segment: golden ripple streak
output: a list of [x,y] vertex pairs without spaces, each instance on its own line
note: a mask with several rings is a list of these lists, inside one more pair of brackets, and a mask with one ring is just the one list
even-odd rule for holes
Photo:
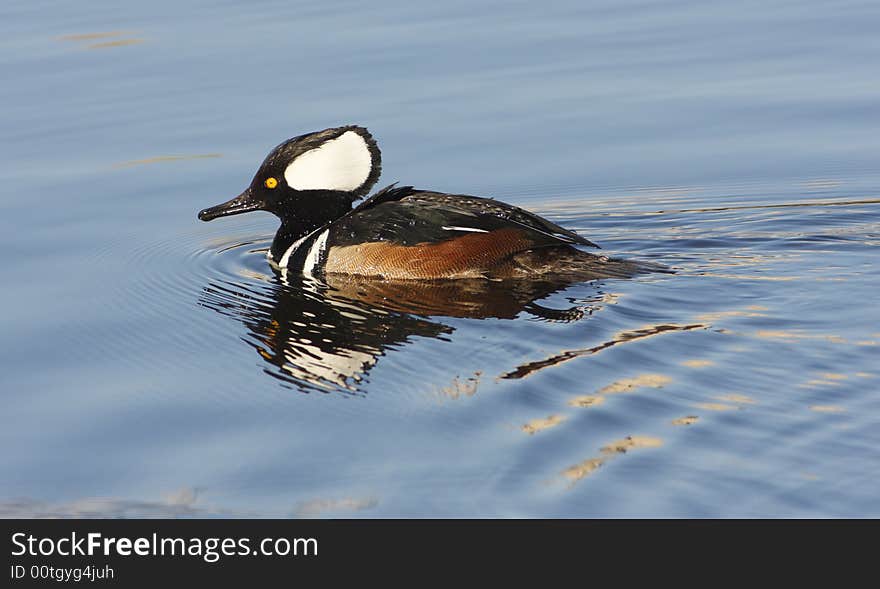
[[223,155],[219,153],[209,153],[207,154],[177,155],[178,156],[156,156],[148,158],[127,161],[114,164],[113,168],[126,168],[135,166],[178,161],[204,159],[219,158]]
[[107,31],[105,32],[99,32],[79,34],[71,34],[60,36],[59,35],[58,40],[75,42],[88,41],[117,37],[132,34],[132,31]]
[[825,372],[824,373],[820,373],[818,378],[814,378],[798,385],[801,388],[812,388],[830,386],[839,386],[841,381],[848,379],[848,375],[839,373]]
[[601,458],[590,458],[579,463],[567,468],[562,471],[561,475],[569,480],[573,483],[587,476],[604,464],[605,459]]
[[144,43],[144,39],[136,38],[129,39],[123,39],[89,44],[85,49],[97,49],[115,47],[126,46]]
[[583,395],[569,400],[567,405],[574,407],[586,408],[587,407],[592,407],[600,405],[604,402],[605,398],[603,396]]
[[690,425],[698,421],[699,417],[694,415],[686,416],[672,420],[670,424],[677,426],[685,426]]
[[379,504],[378,499],[370,497],[370,498],[317,499],[303,502],[299,504],[295,510],[294,515],[300,517],[304,517],[315,516],[325,512],[352,511],[361,511],[373,508]]
[[722,311],[703,314],[697,317],[698,321],[708,322],[712,323],[724,318],[731,317],[767,317],[766,313],[759,312],[753,309],[743,310]]
[[706,403],[700,403],[696,404],[696,407],[707,410],[714,411],[729,411],[734,410],[739,408],[731,404],[717,403]]
[[222,513],[221,508],[205,505],[199,501],[199,490],[195,488],[184,488],[158,499],[131,499],[106,496],[83,497],[60,503],[52,503],[37,499],[25,498],[8,501],[0,501],[0,518],[130,518],[169,518],[190,517],[213,513]]
[[601,448],[601,452],[605,454],[612,454],[625,453],[631,449],[642,448],[653,448],[662,446],[663,441],[659,438],[644,436],[627,436],[627,437],[609,444]]
[[837,373],[826,372],[821,374],[823,378],[831,380],[845,380],[849,377],[845,374]]
[[803,383],[797,386],[800,388],[806,388],[829,387],[840,386],[838,381],[822,379],[812,379],[808,381]]
[[654,325],[635,330],[617,333],[611,340],[589,348],[564,351],[558,354],[545,359],[520,365],[515,370],[499,375],[500,379],[513,379],[524,378],[538,371],[579,357],[592,355],[615,345],[654,336],[673,331],[685,331],[709,328],[708,324],[698,323],[685,325],[670,324]]
[[629,392],[639,388],[647,387],[656,388],[662,388],[663,386],[672,382],[672,378],[665,375],[657,374],[645,374],[634,377],[618,380],[604,387],[597,392],[601,395],[614,394]]
[[714,362],[710,360],[700,359],[693,359],[691,360],[682,361],[681,365],[688,367],[694,368],[698,368],[710,366],[714,365]]
[[769,330],[758,330],[754,335],[759,338],[766,339],[778,339],[791,341],[809,339],[822,339],[834,343],[842,344],[847,342],[844,338],[835,335],[812,334],[801,331]]
[[646,448],[656,448],[663,445],[662,439],[648,436],[628,436],[620,440],[616,440],[604,446],[600,450],[603,456],[589,458],[565,469],[560,473],[562,477],[569,480],[572,485],[590,474],[610,460],[633,449]]
[[816,412],[827,413],[842,413],[846,411],[843,407],[836,405],[813,405],[809,407],[812,411]]
[[522,431],[530,435],[532,435],[540,431],[554,427],[565,421],[566,417],[562,415],[555,414],[547,417],[532,420],[521,426]]
[[[69,42],[81,44],[88,43],[84,48],[87,49],[97,49],[126,46],[144,43],[144,39],[135,37],[119,38],[124,36],[134,34],[130,31],[107,31],[105,32],[100,32],[64,35],[56,38],[61,41]],[[91,41],[97,41],[99,42],[89,43]],[[106,39],[102,41],[99,40]]]

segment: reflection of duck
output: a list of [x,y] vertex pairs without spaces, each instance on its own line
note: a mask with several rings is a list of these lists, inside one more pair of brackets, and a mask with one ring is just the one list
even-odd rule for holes
[[513,318],[523,313],[546,320],[561,321],[578,320],[593,310],[591,304],[601,300],[601,294],[568,309],[552,309],[535,302],[584,278],[580,276],[567,279],[489,281],[476,279],[449,281],[391,281],[358,277],[333,278],[326,283],[307,278],[285,279],[266,282],[215,282],[205,288],[200,301],[203,305],[242,321],[250,331],[244,339],[273,367],[266,372],[302,389],[358,391],[360,382],[387,350],[411,343],[414,337],[442,338],[452,333],[453,328],[439,321],[437,317],[488,318]]
[[244,340],[256,349],[264,360],[276,368],[266,370],[269,374],[304,389],[343,390],[355,391],[363,378],[388,346],[405,343],[412,336],[439,337],[452,331],[448,326],[403,314],[390,313],[368,305],[326,297],[326,288],[312,281],[304,280],[296,284],[215,282],[205,288],[200,301],[203,305],[242,321],[250,331]]
[[299,136],[284,142],[270,152],[246,190],[230,201],[199,212],[202,221],[255,210],[267,210],[282,219],[268,256],[276,267],[316,276],[353,275],[415,280],[482,278],[533,278],[576,271],[589,275],[607,275],[606,265],[619,263],[575,249],[574,245],[599,247],[592,242],[528,211],[491,199],[418,190],[408,187],[386,187],[352,210],[352,203],[367,194],[379,177],[381,169],[379,147],[366,129],[356,126],[345,126]]

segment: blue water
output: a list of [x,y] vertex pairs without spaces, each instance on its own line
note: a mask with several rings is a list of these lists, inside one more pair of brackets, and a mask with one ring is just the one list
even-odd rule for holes
[[[878,386],[880,199],[880,6],[873,2],[564,2],[328,3],[280,2],[175,3],[159,0],[145,4],[33,2],[1,6],[0,224],[2,328],[0,332],[0,516],[448,516],[597,517],[880,516],[880,391]],[[398,180],[421,188],[492,196],[537,212],[599,243],[608,255],[666,264],[677,272],[578,284],[538,297],[543,314],[506,292],[454,294],[379,287],[367,296],[278,280],[264,259],[277,222],[265,212],[200,224],[196,212],[240,193],[270,148],[293,135],[347,123],[369,126],[383,151],[382,185]]]

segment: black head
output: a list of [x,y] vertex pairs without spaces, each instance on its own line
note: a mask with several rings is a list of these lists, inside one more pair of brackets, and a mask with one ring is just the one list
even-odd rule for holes
[[278,216],[284,224],[301,226],[305,229],[319,226],[340,216],[350,209],[353,201],[366,195],[378,179],[381,171],[381,159],[378,147],[367,129],[357,126],[344,126],[306,134],[289,139],[272,150],[261,165],[248,188],[238,196],[222,204],[200,211],[198,218],[204,221],[256,210],[265,210]]

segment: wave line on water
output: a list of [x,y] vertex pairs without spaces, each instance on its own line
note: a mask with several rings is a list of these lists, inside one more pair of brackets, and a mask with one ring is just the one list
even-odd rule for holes
[[521,365],[512,371],[501,375],[500,379],[515,379],[524,378],[542,369],[560,364],[578,357],[591,355],[618,344],[645,338],[671,331],[687,331],[700,328],[708,328],[709,324],[697,323],[699,324],[680,325],[668,324],[658,325],[636,330],[619,333],[612,339],[596,346],[583,349],[569,350],[542,360]]
[[741,205],[733,205],[721,207],[686,209],[677,209],[659,210],[648,214],[688,213],[711,212],[716,212],[736,210],[765,209],[799,207],[826,206],[852,206],[870,204],[880,204],[880,199],[868,199],[864,200],[828,201],[797,203],[792,203]]

